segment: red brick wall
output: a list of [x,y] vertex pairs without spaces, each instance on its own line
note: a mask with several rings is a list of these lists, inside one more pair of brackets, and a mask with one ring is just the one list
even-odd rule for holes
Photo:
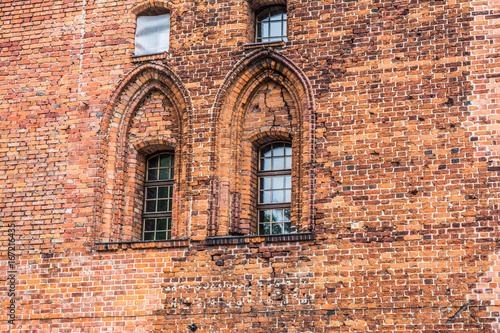
[[[288,0],[288,43],[253,47],[253,11],[274,1],[213,0],[205,1],[30,1],[1,2],[2,36],[0,42],[0,192],[1,243],[0,330],[16,332],[152,332],[188,332],[187,325],[196,324],[201,332],[494,332],[499,328],[498,199],[497,124],[497,9],[487,1],[322,1]],[[298,234],[290,237],[256,237],[253,181],[255,148],[273,140],[290,140],[294,148],[294,180],[293,225]],[[140,243],[143,171],[146,156],[163,149],[176,151],[173,241]],[[156,5],[171,13],[170,54],[133,59],[135,15],[153,10]],[[15,310],[14,324],[8,322],[11,303]]]

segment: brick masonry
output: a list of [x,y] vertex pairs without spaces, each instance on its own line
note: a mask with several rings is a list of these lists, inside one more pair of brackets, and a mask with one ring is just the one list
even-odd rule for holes
[[[1,2],[2,34],[0,44],[0,197],[1,241],[0,332],[186,332],[193,323],[203,332],[496,332],[500,327],[500,278],[498,202],[498,5],[497,1],[390,0],[211,0],[173,1],[30,0]],[[271,140],[289,140],[294,148],[292,222],[295,235],[269,237],[255,236],[255,149]],[[141,242],[142,186],[146,156],[163,149],[176,152],[173,241]],[[152,56],[134,57],[135,20],[138,13],[171,13],[170,52]],[[255,10],[271,4],[287,4],[288,42],[253,46]],[[11,225],[15,231],[15,297],[9,297],[9,242]],[[12,298],[15,306],[15,324],[7,322]]]

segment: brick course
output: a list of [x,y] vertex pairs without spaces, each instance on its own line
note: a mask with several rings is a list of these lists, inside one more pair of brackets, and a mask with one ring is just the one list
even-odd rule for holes
[[[2,282],[15,273],[15,298],[9,297],[9,283],[0,283],[0,332],[185,332],[195,323],[199,332],[496,332],[500,327],[500,271],[498,248],[498,90],[498,7],[492,1],[396,0],[342,1],[287,0],[288,41],[254,46],[254,10],[285,0],[102,1],[98,0],[3,1],[0,5],[2,32],[0,47],[0,197]],[[291,141],[294,148],[292,222],[296,236],[255,236],[255,154],[259,146],[274,140]],[[147,155],[170,149],[176,153],[173,241],[141,242],[144,164]],[[170,52],[134,58],[135,15],[171,12]],[[15,250],[14,269],[8,267],[9,226],[14,226]],[[16,323],[8,323],[10,299],[15,299]]]

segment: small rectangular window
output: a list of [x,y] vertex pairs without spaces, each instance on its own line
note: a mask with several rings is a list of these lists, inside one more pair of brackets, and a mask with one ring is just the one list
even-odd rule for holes
[[169,47],[170,18],[170,14],[162,14],[164,15],[148,16],[137,16],[137,23],[135,39],[135,55],[138,56],[143,55],[156,54],[168,51]]

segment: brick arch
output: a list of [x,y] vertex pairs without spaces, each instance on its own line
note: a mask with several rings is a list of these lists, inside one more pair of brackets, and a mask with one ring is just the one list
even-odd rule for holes
[[[303,72],[289,60],[274,51],[257,51],[241,61],[227,77],[220,89],[215,105],[214,114],[217,124],[215,158],[215,183],[213,188],[212,219],[209,226],[209,235],[220,236],[230,233],[248,233],[248,223],[240,223],[239,216],[244,216],[246,212],[240,212],[238,207],[245,207],[240,202],[240,194],[250,192],[242,182],[241,173],[246,171],[243,166],[251,153],[245,151],[249,142],[255,143],[255,133],[243,133],[243,127],[249,106],[256,93],[268,82],[272,82],[283,89],[292,100],[290,111],[294,123],[292,131],[277,127],[256,130],[266,134],[268,141],[283,139],[283,133],[289,132],[288,136],[296,150],[297,197],[299,190],[308,194],[297,199],[297,231],[310,231],[312,227],[312,205],[313,201],[312,184],[314,177],[312,168],[303,167],[314,160],[314,119],[313,104],[310,84]],[[239,224],[246,226],[239,228]]]
[[139,1],[131,10],[132,13],[136,15],[144,14],[149,15],[157,15],[169,13],[172,7],[172,2],[164,0],[147,0],[143,1]]
[[[137,172],[141,170],[144,159],[150,152],[162,150],[175,150],[179,162],[176,171],[179,176],[177,180],[177,191],[176,198],[180,212],[182,194],[184,190],[187,168],[184,164],[184,160],[189,144],[181,135],[190,125],[188,116],[191,109],[186,90],[177,76],[165,66],[156,64],[145,64],[140,66],[127,75],[119,84],[105,109],[103,129],[105,129],[106,140],[103,149],[105,156],[102,175],[104,182],[102,202],[102,216],[101,227],[98,232],[100,240],[136,240],[138,236],[137,228],[134,224],[140,223],[134,208],[134,198],[140,190]],[[143,138],[131,145],[129,141],[129,133],[133,119],[137,111],[152,92],[157,92],[166,100],[173,110],[171,114],[174,137],[155,137]],[[182,222],[178,230],[185,229]]]
[[264,7],[273,6],[285,6],[287,5],[287,1],[285,0],[252,0],[251,3],[251,5],[252,9],[257,10]]

